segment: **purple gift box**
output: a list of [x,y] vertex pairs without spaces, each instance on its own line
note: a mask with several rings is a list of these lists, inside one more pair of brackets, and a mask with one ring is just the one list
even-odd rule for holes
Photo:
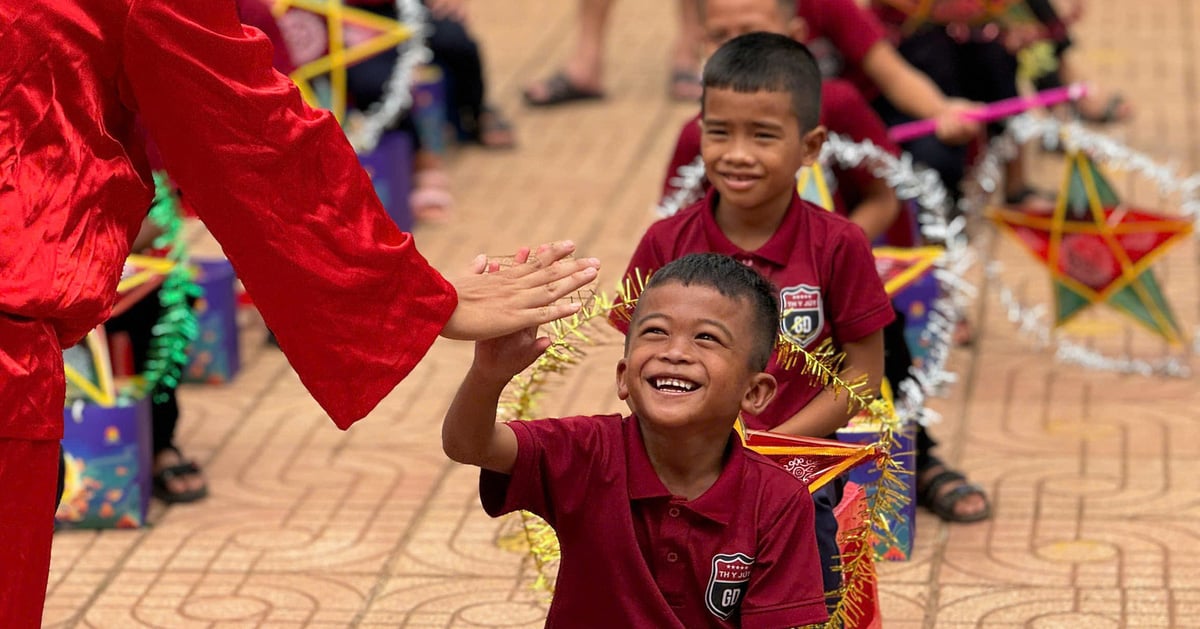
[[383,134],[374,150],[369,153],[359,155],[360,162],[370,177],[378,197],[388,214],[402,231],[411,232],[413,227],[413,220],[409,202],[409,197],[412,187],[412,143],[410,138],[405,132],[389,132]]
[[149,401],[143,399],[134,404],[111,407],[80,403],[64,409],[65,431],[62,443],[65,462],[64,494],[56,513],[56,523],[63,528],[112,529],[144,527],[151,493],[151,454]]
[[198,270],[195,281],[204,292],[194,305],[198,328],[198,335],[189,349],[189,362],[184,371],[184,380],[188,382],[221,384],[231,382],[240,369],[240,344],[236,317],[237,305],[234,287],[235,277],[233,269],[229,262],[222,258],[208,259],[193,259],[192,263]]

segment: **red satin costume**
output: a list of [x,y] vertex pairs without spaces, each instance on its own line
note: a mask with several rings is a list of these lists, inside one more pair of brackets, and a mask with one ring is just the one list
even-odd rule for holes
[[410,235],[400,232],[382,210],[368,178],[333,117],[306,107],[291,82],[271,69],[272,49],[264,35],[239,23],[233,0],[43,0],[0,4],[0,310],[0,627],[19,629],[38,627],[46,590],[65,388],[60,352],[107,318],[123,262],[152,198],[151,176],[134,122],[136,114],[160,150],[168,171],[225,251],[303,383],[343,430],[370,411],[423,356],[457,305],[453,288],[417,253]]

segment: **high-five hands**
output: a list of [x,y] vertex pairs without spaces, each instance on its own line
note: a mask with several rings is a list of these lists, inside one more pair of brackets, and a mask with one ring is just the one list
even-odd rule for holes
[[581,304],[572,302],[557,303],[562,299],[594,280],[601,264],[596,258],[566,259],[576,248],[573,242],[563,241],[541,245],[538,249],[536,258],[530,261],[529,250],[524,249],[515,256],[513,266],[502,270],[482,254],[474,260],[469,273],[452,281],[458,296],[458,305],[441,333],[443,337],[461,340],[481,340],[503,336],[529,328],[531,336],[538,326],[573,314],[579,310]]

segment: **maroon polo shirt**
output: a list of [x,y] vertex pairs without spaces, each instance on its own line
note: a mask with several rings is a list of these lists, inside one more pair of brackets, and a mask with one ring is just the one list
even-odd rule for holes
[[[900,155],[899,148],[889,139],[886,128],[878,116],[852,84],[841,79],[830,79],[822,82],[822,102],[820,122],[829,131],[858,142],[869,141],[894,155]],[[865,187],[877,178],[867,166],[853,168],[831,167],[827,180],[836,211],[845,216],[863,200]],[[676,192],[678,183],[676,177],[680,167],[692,163],[701,151],[700,115],[689,119],[682,128],[663,185],[663,199],[667,198]],[[888,243],[897,246],[912,246],[911,238],[897,230],[897,234],[888,233]],[[705,179],[705,192],[710,185]]]
[[858,5],[855,0],[796,0],[796,15],[805,21],[807,28],[806,42],[818,55],[826,43],[839,58],[841,68],[837,76],[850,80],[868,100],[878,95],[878,89],[863,68],[864,59],[873,46],[886,39],[886,30],[874,14]]
[[[718,226],[714,216],[716,193],[711,190],[704,199],[675,215],[652,224],[635,249],[624,278],[646,277],[669,262],[691,253],[712,252],[731,256],[764,274],[777,287],[781,313],[781,333],[807,349],[814,349],[827,338],[832,338],[836,346],[861,339],[885,327],[895,317],[863,231],[847,219],[800,199],[796,194],[777,232],[759,249],[747,252],[731,242]],[[769,431],[797,413],[821,391],[821,387],[796,369],[784,370],[773,359],[767,370],[776,377],[779,385],[775,398],[762,415],[745,417],[748,427]],[[627,327],[614,318],[614,322],[624,331]]]
[[577,628],[783,628],[824,622],[827,618],[814,530],[813,503],[805,486],[775,463],[744,448],[732,432],[723,469],[715,483],[701,496],[691,501],[672,495],[660,481],[648,457],[636,417],[609,415],[508,423],[518,439],[518,456],[510,476],[483,470],[480,479],[480,496],[486,512],[493,517],[520,509],[540,515],[556,529],[562,553],[556,588],[545,626]]

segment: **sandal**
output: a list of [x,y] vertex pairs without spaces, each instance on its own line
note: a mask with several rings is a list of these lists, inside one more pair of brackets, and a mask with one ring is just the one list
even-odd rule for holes
[[173,447],[168,449],[175,452],[179,459],[179,463],[164,467],[153,474],[152,481],[152,492],[155,497],[169,504],[191,503],[207,497],[208,493],[207,484],[196,489],[177,491],[171,491],[171,481],[200,475],[202,470],[193,462],[183,458],[178,449]]
[[478,116],[476,123],[477,128],[474,140],[481,146],[488,149],[505,150],[514,148],[516,144],[515,136],[512,124],[497,110],[489,106],[485,106]]
[[701,78],[696,72],[683,69],[674,69],[671,74],[669,92],[672,99],[676,101],[695,103],[701,99],[703,92],[703,87]]
[[533,107],[549,107],[579,101],[604,99],[604,91],[578,87],[572,83],[563,71],[559,71],[552,75],[541,84],[543,93],[542,97],[534,97],[528,88],[523,93],[524,99],[527,105]]
[[[969,483],[963,474],[951,469],[935,457],[931,456],[925,469],[917,472],[917,496],[918,504],[928,509],[944,521],[955,523],[969,523],[983,521],[991,517],[991,507],[983,488],[976,484]],[[954,509],[961,500],[972,495],[978,495],[984,501],[984,508],[976,513],[962,514]],[[929,470],[941,467],[941,470],[926,478]],[[953,485],[957,485],[947,490],[945,488]]]
[[1132,115],[1130,106],[1121,94],[1115,92],[1109,98],[1099,113],[1086,111],[1079,101],[1072,102],[1072,109],[1075,115],[1084,122],[1101,125],[1105,125],[1124,121],[1129,119]]

